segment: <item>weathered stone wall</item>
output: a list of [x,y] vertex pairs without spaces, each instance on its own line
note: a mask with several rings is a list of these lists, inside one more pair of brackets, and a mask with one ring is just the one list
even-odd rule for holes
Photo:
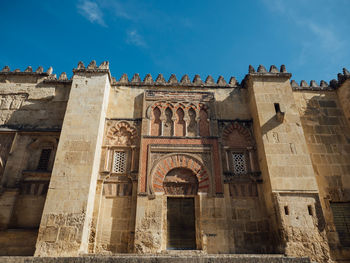
[[36,254],[41,256],[48,255],[76,255],[80,252],[88,253],[88,240],[90,232],[97,180],[99,169],[102,141],[110,87],[108,70],[99,71],[94,68],[86,71],[79,66],[73,77],[72,88],[63,125],[50,185],[40,227],[36,250]]
[[[35,249],[35,245],[37,238],[37,229],[13,229],[6,231],[0,231],[0,241],[1,247],[0,252],[0,256],[28,256],[33,256]],[[3,262],[5,260],[1,257],[0,258],[0,262]]]
[[[227,213],[226,217],[228,222],[231,239],[228,240],[230,245],[229,250],[230,253],[239,253],[246,254],[250,253],[255,254],[274,253],[275,249],[273,241],[272,231],[272,227],[270,224],[261,185],[256,186],[252,183],[241,184],[237,183],[234,185],[230,184],[226,184],[229,192],[225,194],[225,200]],[[243,186],[258,187],[250,192],[250,194],[248,189],[244,190],[246,196],[238,196],[231,192],[236,190],[241,191]]]
[[279,229],[282,238],[281,242],[286,244],[284,249],[286,254],[300,257],[304,255],[309,255],[310,259],[319,262],[332,262],[330,258],[330,253],[326,235],[324,218],[319,198],[317,193],[313,194],[301,193],[274,193],[276,208],[280,222]]
[[10,223],[10,227],[13,226],[19,228],[37,228],[39,227],[43,209],[46,197],[46,195],[19,195],[16,202],[13,212],[12,219]]
[[142,117],[142,104],[144,88],[139,87],[121,86],[113,86],[111,89],[108,105],[108,109],[107,111],[106,118],[114,119],[134,119]]
[[1,133],[0,136],[0,182],[1,182],[4,170],[5,170],[5,167],[9,154],[13,141],[15,134],[13,133]]
[[96,234],[96,244],[95,253],[102,254],[128,253],[133,246],[132,242],[133,240],[133,235],[135,228],[135,223],[134,213],[132,213],[133,205],[133,200],[132,196],[121,196],[119,197],[103,196],[99,217],[98,231]]
[[311,158],[320,193],[320,198],[327,224],[326,226],[329,243],[336,257],[345,252],[341,252],[342,248],[333,222],[333,216],[329,202],[342,202],[350,200],[350,130],[349,123],[346,119],[347,109],[343,96],[339,97],[335,91],[295,91],[293,95],[297,104],[301,119],[307,145]]
[[120,263],[152,263],[156,262],[163,263],[184,263],[182,262],[191,263],[205,263],[209,262],[218,263],[310,263],[309,258],[301,258],[285,257],[281,255],[206,255],[186,254],[187,253],[179,255],[137,255],[133,254],[129,255],[107,256],[91,256],[69,257],[4,257],[0,258],[0,263],[73,263],[113,263],[111,262]]
[[6,127],[16,129],[61,129],[70,90],[70,82],[60,83],[46,82],[48,75],[32,73],[9,73],[7,74],[0,72],[0,98],[1,102],[0,107],[0,127]]
[[[350,79],[347,79],[338,89],[337,92],[340,104],[341,104],[343,110],[344,116],[347,120],[348,121],[348,125],[350,125]],[[347,77],[349,78],[349,76]]]
[[135,241],[134,245],[136,253],[160,253],[161,251],[166,249],[166,196],[157,195],[153,200],[149,200],[147,196],[138,196],[137,201],[136,219],[135,226]]
[[[161,74],[154,83],[149,74],[142,82],[137,73],[130,82],[124,74],[119,82],[110,77],[107,63],[102,63],[98,68],[93,60],[87,68],[80,62],[71,81],[64,76],[58,80],[50,73],[34,72],[10,72],[6,69],[0,73],[0,129],[0,255],[33,255],[35,239],[37,256],[72,256],[89,253],[102,254],[129,253],[167,253],[167,198],[172,195],[165,191],[164,178],[174,169],[180,168],[190,172],[197,183],[198,192],[190,196],[194,201],[196,236],[196,248],[204,253],[282,253],[293,256],[310,256],[314,261],[329,262],[329,249],[325,233],[328,229],[328,239],[336,258],[341,258],[342,249],[333,224],[329,201],[350,201],[350,153],[348,83],[343,81],[338,91],[309,92],[292,90],[289,81],[290,74],[282,67],[280,72],[272,66],[269,73],[262,66],[257,73],[252,69],[240,86],[233,77],[227,84],[221,76],[216,84],[210,75],[204,83],[197,74],[191,83],[186,74],[179,83],[173,74],[167,83]],[[232,161],[229,157],[235,150],[244,152],[247,158],[247,174],[232,173]],[[36,171],[42,148],[48,146],[54,150],[48,171]],[[113,170],[114,151],[123,151],[128,155],[123,172]],[[51,180],[51,172],[61,127],[63,127]],[[41,215],[50,182],[43,218]],[[188,192],[171,196],[188,197]],[[36,230],[41,218],[39,238]],[[159,107],[159,117],[153,109]]]
[[[318,189],[311,161],[307,147],[301,122],[298,111],[289,82],[289,73],[264,73],[259,69],[260,73],[251,73],[245,78],[245,83],[250,92],[251,108],[253,115],[253,119],[254,129],[260,161],[260,165],[265,186],[265,196],[270,217],[274,222],[273,224],[275,232],[277,226],[279,239],[277,250],[290,255],[298,255],[302,254],[310,256],[315,260],[330,260],[328,244],[315,255],[313,250],[310,250],[305,243],[317,243],[321,246],[326,242],[324,228],[317,228],[309,229],[308,234],[303,237],[309,241],[301,242],[297,244],[293,242],[293,233],[297,231],[304,232],[303,228],[298,226],[293,226],[293,231],[289,232],[285,230],[291,226],[281,220],[280,199],[270,199],[281,193],[293,193],[297,192],[302,193],[317,194]],[[299,217],[309,210],[306,205],[303,209],[298,210],[298,198],[295,199],[287,197],[284,200],[284,205],[286,209],[297,210],[300,214],[295,217]],[[283,236],[283,233],[287,233],[287,237]],[[302,195],[298,196],[302,199]],[[319,200],[316,200],[316,205]]]
[[[47,138],[57,144],[59,132],[49,132],[53,130],[60,130],[64,118],[70,87],[70,81],[49,81],[54,75],[47,73],[43,73],[42,68],[35,72],[29,68],[24,72],[8,72],[5,68],[0,74],[0,183],[0,229],[3,229],[0,242],[0,253],[15,255],[33,255],[37,233],[45,200],[47,188],[56,148],[49,144],[52,151],[49,169],[40,175],[31,173],[36,170],[42,148],[48,145]],[[26,228],[32,230],[19,230]],[[46,138],[41,142],[37,141]]]

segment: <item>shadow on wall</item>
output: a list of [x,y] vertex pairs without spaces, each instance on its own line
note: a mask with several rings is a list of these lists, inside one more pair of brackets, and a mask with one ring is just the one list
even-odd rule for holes
[[[333,222],[335,222],[335,218],[331,208],[332,203],[338,203],[345,204],[350,201],[350,190],[349,186],[350,170],[350,127],[345,117],[337,92],[325,92],[321,95],[315,95],[315,93],[296,93],[297,103],[299,103],[299,108],[301,121],[307,145],[319,190],[319,199],[317,198],[317,203],[316,210],[318,222],[318,228],[320,232],[326,230],[329,244],[332,253],[332,257],[339,259],[349,258],[349,248],[344,247],[340,242],[336,227]],[[336,220],[343,220],[339,218]]]
[[301,109],[301,121],[305,137],[315,173],[318,186],[320,190],[320,200],[326,200],[326,204],[323,208],[325,213],[323,214],[320,205],[316,211],[319,222],[319,230],[323,231],[326,225],[324,215],[328,224],[333,221],[332,214],[329,203],[334,202],[350,202],[350,189],[346,186],[347,178],[349,178],[350,172],[350,129],[343,114],[342,109],[338,100],[337,94],[332,92],[323,95],[313,96],[306,100],[306,108]]
[[137,95],[134,100],[134,105],[133,118],[138,119],[138,118],[142,118],[142,113],[143,107],[142,109],[143,103],[143,93],[142,93],[138,95]]
[[[35,150],[29,149],[28,145],[36,138],[45,137],[47,131],[57,131],[61,129],[69,93],[69,88],[65,86],[52,87],[47,84],[38,84],[35,86],[29,87],[27,92],[23,92],[24,86],[21,92],[16,93],[16,88],[12,89],[7,93],[5,87],[0,96],[0,128],[8,130],[13,129],[12,133],[2,133],[0,137],[2,167],[0,177],[2,188],[0,195],[0,227],[2,230],[0,234],[3,238],[0,239],[0,255],[33,255],[42,211],[46,196],[46,191],[50,176],[48,169],[38,171],[37,166],[38,159],[41,159],[42,148]],[[15,131],[35,131],[35,133],[17,133],[18,137],[15,137]],[[54,157],[54,151],[53,149],[51,155],[49,162]],[[33,181],[28,179],[32,177],[38,179]],[[26,240],[27,243],[19,242],[19,240]],[[48,148],[46,144],[40,146]],[[58,138],[59,134],[57,134],[53,137]],[[7,175],[4,179],[4,171]]]
[[30,94],[24,94],[20,96],[13,95],[9,95],[3,99],[0,109],[2,110],[1,115],[0,126],[3,127],[19,130],[59,130],[61,129],[66,109],[68,97],[69,94],[59,94],[59,93],[68,91],[59,90],[56,88],[55,94],[49,96],[41,97],[38,99],[31,99]]
[[336,93],[327,93],[324,95],[312,96],[306,103],[306,107],[301,114],[301,121],[312,162],[313,167],[315,172],[318,185],[321,192],[321,198],[327,198],[334,202],[339,202],[350,201],[350,190],[347,181],[350,175],[350,129],[344,115]]

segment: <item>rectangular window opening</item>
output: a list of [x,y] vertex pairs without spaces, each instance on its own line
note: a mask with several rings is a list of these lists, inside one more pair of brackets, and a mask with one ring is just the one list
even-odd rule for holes
[[281,112],[280,105],[279,103],[274,103],[275,112],[277,113]]
[[311,205],[308,205],[308,212],[310,216],[313,216],[313,212],[312,207]]
[[43,171],[47,171],[50,159],[52,149],[42,149],[40,156],[39,162],[38,165],[37,170]]
[[288,206],[284,206],[284,211],[285,215],[289,215],[289,210]]
[[232,158],[233,170],[234,174],[246,174],[247,172],[247,166],[246,157],[244,153],[232,153]]
[[113,167],[112,171],[116,173],[125,173],[127,169],[127,152],[123,151],[115,151],[114,154],[113,163]]

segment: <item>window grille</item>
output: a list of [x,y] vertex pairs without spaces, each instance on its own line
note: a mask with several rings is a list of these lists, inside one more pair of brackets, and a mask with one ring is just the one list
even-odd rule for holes
[[37,170],[46,171],[48,170],[49,160],[50,162],[51,149],[42,149],[38,165]]
[[342,203],[331,203],[330,205],[333,213],[334,223],[339,236],[340,243],[345,247],[350,247],[350,202],[346,202]]
[[124,173],[126,172],[127,162],[127,153],[123,151],[116,151],[114,152],[113,167],[113,172],[118,173]]
[[232,153],[233,170],[234,174],[246,174],[247,172],[246,160],[245,155],[244,153]]

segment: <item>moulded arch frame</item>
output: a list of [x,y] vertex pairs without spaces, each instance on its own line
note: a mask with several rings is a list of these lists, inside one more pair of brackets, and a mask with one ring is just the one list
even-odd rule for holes
[[176,168],[183,168],[190,169],[194,174],[197,178],[198,182],[198,193],[202,193],[211,194],[213,187],[213,181],[212,176],[208,169],[199,158],[190,154],[184,153],[172,153],[163,156],[154,164],[149,173],[149,179],[148,188],[149,194],[156,194],[154,193],[164,194],[163,183],[166,175],[172,170]]

